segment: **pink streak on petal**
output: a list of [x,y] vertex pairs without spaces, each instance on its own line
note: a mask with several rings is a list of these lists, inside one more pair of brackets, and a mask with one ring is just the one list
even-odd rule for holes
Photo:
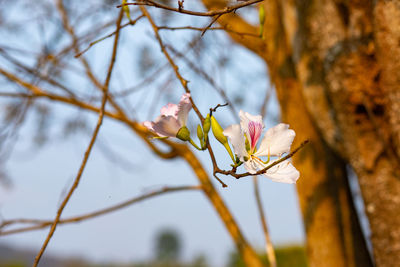
[[262,124],[257,122],[251,121],[250,121],[248,125],[248,130],[250,137],[251,150],[253,150],[255,147],[261,135],[262,131]]

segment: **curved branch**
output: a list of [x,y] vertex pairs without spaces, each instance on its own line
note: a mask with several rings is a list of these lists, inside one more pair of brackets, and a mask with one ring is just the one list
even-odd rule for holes
[[[72,217],[60,220],[59,224],[75,223],[101,216],[121,209],[144,200],[158,196],[167,193],[182,191],[193,190],[199,190],[202,188],[199,186],[179,186],[175,187],[165,187],[159,190],[136,197],[127,200],[118,204],[102,209],[82,215]],[[9,230],[7,231],[0,231],[0,236],[9,235],[29,231],[42,229],[48,227],[54,222],[50,220],[24,219],[15,219],[13,220],[6,220],[0,225],[0,229],[6,226],[9,226],[15,224],[37,224],[32,226]]]
[[[267,56],[266,55],[266,42],[260,38],[254,38],[253,36],[245,35],[238,35],[233,32],[243,32],[251,34],[258,35],[259,27],[252,25],[246,21],[241,17],[235,13],[228,13],[218,19],[218,22],[223,28],[230,29],[226,31],[233,40],[238,43],[245,47],[251,51],[263,57]],[[208,10],[217,9],[224,5],[224,1],[218,0],[203,0],[202,2]]]
[[235,5],[227,6],[220,10],[213,10],[206,12],[202,12],[186,10],[182,8],[175,8],[156,2],[152,0],[146,0],[142,1],[138,1],[135,3],[127,3],[122,5],[118,5],[117,8],[124,6],[134,5],[135,6],[150,6],[167,10],[184,14],[196,16],[204,16],[209,17],[218,16],[234,12],[238,9],[263,1],[264,0],[252,0],[244,1]]
[[[77,174],[73,184],[58,210],[55,218],[51,226],[51,228],[41,248],[35,258],[34,262],[33,267],[37,266],[54,233],[59,222],[63,211],[79,184],[85,168],[93,147],[97,138],[101,126],[104,118],[105,108],[107,102],[109,85],[116,58],[119,36],[120,27],[123,16],[123,11],[121,10],[119,17],[116,23],[117,31],[115,37],[110,64],[107,72],[107,76],[103,88],[103,97],[99,114],[97,124],[93,132],[92,137],[86,150],[80,167]],[[58,3],[62,6],[62,0]]]

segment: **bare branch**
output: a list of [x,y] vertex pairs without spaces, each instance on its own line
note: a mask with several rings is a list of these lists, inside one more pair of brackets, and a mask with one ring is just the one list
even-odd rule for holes
[[174,8],[164,4],[158,3],[152,0],[146,0],[142,1],[138,1],[134,3],[127,3],[123,5],[118,5],[117,8],[121,8],[123,6],[135,5],[136,7],[137,5],[144,6],[150,6],[167,10],[185,14],[197,16],[207,16],[211,17],[219,15],[221,15],[229,13],[234,12],[238,9],[255,4],[256,3],[262,2],[264,0],[251,0],[242,2],[235,5],[228,6],[221,10],[214,10],[206,12],[202,12],[186,10],[182,8]]
[[237,118],[237,114],[238,114],[233,104],[229,99],[224,89],[217,85],[217,84],[212,77],[190,60],[182,53],[177,50],[171,46],[168,45],[167,48],[180,57],[186,62],[189,67],[193,69],[196,73],[202,76],[209,84],[213,86],[227,104],[231,111],[231,112],[235,119]]
[[[33,94],[18,94],[18,97],[30,97],[28,98],[37,97],[48,98],[48,99],[75,106],[83,109],[92,111],[98,113],[100,112],[100,109],[85,102],[80,101],[74,98],[70,98],[49,93],[27,82],[4,70],[0,68],[0,74],[4,75],[4,76],[29,90]],[[144,139],[147,144],[151,149],[154,152],[160,157],[164,159],[171,159],[177,157],[178,154],[175,148],[179,145],[167,139],[159,140],[171,147],[171,150],[167,152],[164,152],[158,149],[149,138],[155,136],[148,129],[136,122],[131,120],[122,114],[118,112],[119,113],[113,113],[108,111],[104,111],[104,114],[108,117],[122,122],[127,125],[140,136]],[[7,96],[13,96],[12,94],[8,93],[3,93]]]
[[[114,65],[116,57],[119,38],[120,25],[123,17],[123,10],[121,9],[116,25],[117,25],[117,31],[115,37],[111,60],[107,73],[106,80],[103,87],[103,97],[99,115],[97,124],[94,131],[91,139],[76,177],[73,184],[58,210],[56,217],[46,238],[40,250],[35,258],[34,262],[33,267],[37,266],[49,242],[55,231],[63,211],[75,190],[78,186],[87,162],[99,132],[101,126],[103,121],[105,111],[105,107],[108,97],[108,90],[112,72]],[[60,0],[58,4],[62,5],[62,0]]]
[[301,149],[308,143],[309,143],[309,140],[305,140],[295,149],[290,153],[283,157],[275,161],[271,164],[255,173],[251,173],[247,172],[246,173],[238,174],[236,173],[237,167],[232,167],[232,169],[228,171],[219,169],[217,165],[215,163],[214,168],[214,174],[218,173],[226,175],[230,175],[238,179],[241,178],[249,176],[255,176],[264,174],[267,170],[277,165],[290,158]]
[[[104,40],[115,35],[117,31],[115,31],[111,33],[94,41],[91,42],[88,47],[83,50],[75,55],[75,58],[81,57],[80,56],[88,51],[91,47]],[[145,16],[141,15],[140,16],[133,20],[131,20],[128,22],[120,26],[121,29],[124,28],[129,25],[131,26],[135,25],[137,21],[144,17]]]
[[202,30],[201,35],[202,36],[204,35],[207,30],[211,27],[212,27],[212,25],[223,15],[221,14],[217,15],[216,15],[208,25]]
[[[176,192],[181,191],[201,190],[202,186],[179,186],[175,187],[165,187],[161,189],[132,198],[125,201],[109,207],[85,214],[64,219],[59,220],[58,224],[62,224],[75,223],[94,218],[111,213],[115,211],[120,210],[129,206],[136,203],[158,196],[168,193]],[[50,226],[54,222],[51,220],[25,219],[16,219],[12,220],[6,220],[0,225],[0,229],[15,224],[36,224],[36,225],[15,229],[4,231],[0,231],[0,236],[9,235],[29,231],[42,229]]]
[[[216,31],[214,30],[220,30],[234,34],[236,34],[242,36],[248,36],[258,38],[260,38],[259,34],[252,33],[242,32],[235,31],[227,27],[210,27],[206,30]],[[176,27],[162,26],[158,26],[158,29],[161,30],[169,30],[173,31],[178,30],[189,30],[204,31],[205,27],[201,27],[185,26]]]
[[[140,7],[140,8],[144,15],[146,16],[150,23],[163,53],[174,70],[176,76],[181,83],[186,93],[190,93],[190,91],[188,87],[188,81],[181,76],[183,75],[180,74],[178,66],[175,63],[169,54],[159,34],[157,26],[145,7],[141,6]],[[196,113],[200,120],[203,122],[204,119],[197,106],[194,102],[191,95],[190,95],[190,99],[193,109]]]

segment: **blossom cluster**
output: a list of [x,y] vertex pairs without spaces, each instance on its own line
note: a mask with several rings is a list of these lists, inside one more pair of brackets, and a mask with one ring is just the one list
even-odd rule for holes
[[[295,183],[298,179],[300,175],[298,171],[292,164],[289,159],[283,161],[279,161],[283,155],[289,153],[292,144],[296,134],[294,130],[290,129],[288,124],[281,123],[267,130],[261,140],[264,127],[265,127],[261,115],[252,115],[241,110],[239,113],[240,124],[233,124],[222,130],[214,117],[211,117],[211,122],[214,135],[218,141],[224,145],[231,156],[235,167],[239,166],[243,164],[245,169],[251,174],[255,174],[271,165],[274,165],[261,174],[276,182],[287,183]],[[194,143],[186,126],[188,114],[192,107],[190,99],[190,93],[182,94],[179,104],[168,104],[161,109],[161,114],[153,122],[145,121],[143,125],[160,137],[176,137],[184,141],[188,141],[198,149],[204,150],[207,136],[210,127],[203,124],[203,129],[198,125],[198,136],[202,145],[200,148]],[[235,156],[232,155],[227,139],[229,140],[233,148]],[[261,139],[260,146],[257,145]]]

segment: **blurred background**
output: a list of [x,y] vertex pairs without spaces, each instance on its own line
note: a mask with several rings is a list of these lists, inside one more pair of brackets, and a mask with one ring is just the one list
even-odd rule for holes
[[[210,203],[200,191],[171,193],[146,200],[109,214],[81,222],[59,226],[46,251],[41,266],[244,266],[227,232]],[[59,207],[74,179],[97,120],[97,114],[52,99],[28,97],[24,88],[4,76],[0,76],[1,91],[0,166],[0,217],[2,221],[16,218],[53,219]],[[114,39],[115,23],[119,11],[116,7],[121,1],[62,1],[74,36],[68,31],[57,1],[0,0],[0,68],[14,74],[25,81],[50,93],[71,97],[98,107],[101,101],[101,92],[93,85],[81,60],[86,59],[93,73],[102,83],[105,79]],[[229,101],[230,106],[219,109],[216,116],[223,127],[238,122],[237,112],[242,109],[252,114],[263,114],[266,129],[280,122],[279,106],[263,60],[231,40],[225,32],[219,29],[210,29],[202,36],[200,30],[176,29],[162,29],[162,26],[174,27],[189,26],[204,27],[210,23],[210,18],[188,16],[153,8],[147,8],[160,29],[160,33],[182,75],[188,80],[193,99],[205,115],[210,108]],[[106,117],[79,186],[61,217],[69,217],[97,210],[166,186],[195,185],[197,180],[191,170],[183,160],[165,161],[156,156],[126,125]],[[124,16],[116,63],[110,86],[110,93],[131,119],[139,122],[154,119],[166,102],[178,103],[183,90],[172,69],[161,52],[150,25],[136,7],[130,7],[131,24]],[[303,229],[295,186],[275,183],[265,179],[259,179],[261,194],[273,243],[277,248],[276,252],[279,266],[306,266]],[[221,177],[229,188],[222,188],[218,182],[213,181],[248,240],[260,254],[264,254],[264,238],[254,197],[252,180]],[[0,236],[0,266],[30,266],[49,229],[32,231]],[[229,170],[229,157],[220,145],[212,140],[219,166]],[[258,23],[258,10],[255,5],[236,11],[254,25]],[[207,152],[195,152],[210,174],[212,167]],[[185,1],[185,9],[205,11],[205,7],[198,1]],[[192,110],[189,119],[189,128],[195,133],[197,118]],[[158,2],[175,6],[171,1],[163,0]],[[80,58],[73,57],[84,50]]]

